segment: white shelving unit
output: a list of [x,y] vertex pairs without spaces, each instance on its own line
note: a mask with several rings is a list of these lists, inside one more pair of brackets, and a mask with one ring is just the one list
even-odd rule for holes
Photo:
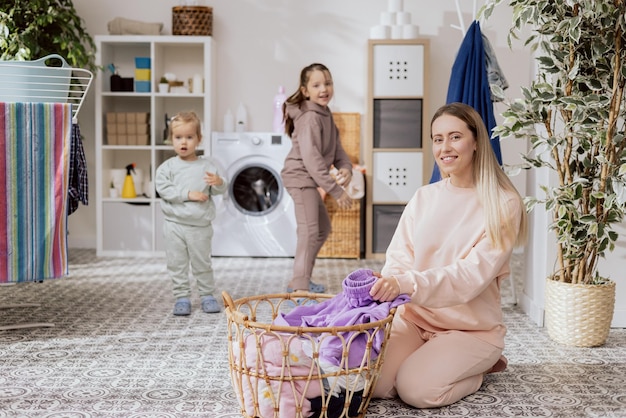
[[366,180],[366,258],[383,258],[402,211],[416,189],[429,181],[432,166],[430,150],[427,89],[429,45],[428,39],[411,39],[407,40],[370,40],[368,44],[369,67],[367,107],[366,135],[364,145],[364,158],[367,169]]
[[[195,111],[202,120],[204,145],[208,144],[212,127],[213,75],[213,38],[206,36],[106,36],[95,37],[97,48],[96,63],[106,69],[111,63],[118,67],[121,77],[135,77],[135,57],[149,57],[151,62],[150,92],[131,92],[111,91],[110,72],[102,73],[97,77],[95,85],[96,169],[97,256],[150,256],[164,252],[161,227],[162,217],[158,198],[150,181],[155,177],[156,168],[166,159],[174,155],[170,145],[164,145],[165,115],[171,116],[180,111]],[[108,141],[107,114],[112,113],[148,113],[149,136],[147,145],[113,145]],[[124,169],[129,163],[135,163],[144,180],[139,187],[136,198],[128,199],[110,196],[109,190],[113,175],[111,170]],[[176,92],[159,93],[158,88],[159,79],[166,73],[172,73],[187,86],[187,80],[198,74],[204,78],[203,93]]]

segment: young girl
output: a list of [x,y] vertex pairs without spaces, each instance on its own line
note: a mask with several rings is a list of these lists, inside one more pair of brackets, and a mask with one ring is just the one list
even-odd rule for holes
[[[297,243],[292,278],[287,287],[287,291],[304,290],[320,293],[325,291],[325,286],[310,281],[316,257],[331,231],[330,219],[323,201],[317,188],[320,187],[336,199],[340,208],[350,208],[351,199],[342,187],[350,183],[352,175],[352,163],[341,145],[338,131],[328,105],[333,96],[334,90],[332,77],[327,67],[315,62],[301,70],[298,90],[288,98],[283,106],[286,134],[291,137],[292,147],[286,158],[281,175],[284,184],[294,203],[297,226]],[[328,173],[332,165],[339,171],[335,179]]]
[[378,301],[391,301],[401,294],[409,294],[410,302],[398,308],[392,327],[384,364],[374,392],[374,397],[391,397],[397,394],[404,402],[419,408],[433,408],[451,404],[478,390],[487,372],[504,370],[507,361],[502,355],[506,329],[503,323],[500,298],[500,282],[510,275],[509,263],[514,246],[524,244],[526,237],[527,217],[521,197],[507,176],[499,166],[491,147],[488,133],[479,114],[471,107],[458,102],[441,107],[431,121],[432,151],[443,180],[418,189],[406,207],[386,253],[386,261],[379,278],[369,293]]
[[211,259],[212,221],[216,215],[216,209],[211,196],[224,193],[227,188],[227,181],[219,175],[216,164],[211,158],[197,156],[196,150],[202,139],[200,121],[194,112],[176,114],[170,121],[170,139],[176,155],[162,163],[157,169],[155,187],[161,198],[161,208],[165,218],[163,229],[166,247],[167,269],[173,285],[173,292],[176,300],[173,315],[189,315],[191,311],[189,274],[189,264],[196,279],[203,311],[207,313],[220,313],[220,308],[214,296],[215,288]]

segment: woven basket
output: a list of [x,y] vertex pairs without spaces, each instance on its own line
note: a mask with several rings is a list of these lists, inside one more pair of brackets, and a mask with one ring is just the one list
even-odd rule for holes
[[[319,258],[360,258],[361,254],[361,201],[353,201],[350,209],[340,209],[333,197],[326,195],[325,200],[325,205],[331,219],[331,233],[318,254]],[[339,130],[342,146],[354,163],[358,163],[360,159],[360,113],[333,113],[333,118]]]
[[547,279],[546,284],[545,320],[548,333],[553,340],[566,345],[582,347],[591,347],[603,345],[607,339],[614,311],[615,295],[615,282],[610,282],[605,285],[588,285],[564,283],[555,280]]
[[203,6],[177,6],[172,8],[172,31],[173,35],[202,36],[212,36],[212,8]]
[[[228,293],[222,292],[228,324],[228,356],[231,381],[241,408],[241,413],[244,418],[260,417],[267,418],[274,417],[305,418],[317,410],[319,418],[338,417],[364,417],[381,367],[395,309],[383,320],[366,324],[338,327],[300,327],[275,325],[272,321],[282,312],[287,312],[293,308],[295,302],[322,301],[334,296],[301,292],[252,296],[233,301]],[[335,351],[341,353],[340,365],[331,369],[322,366],[325,343],[332,337]],[[356,367],[354,352],[363,351],[362,358],[358,353]],[[342,393],[341,401],[337,403],[338,397],[332,393]],[[375,341],[382,342],[377,352]]]
[[319,258],[360,258],[361,252],[361,235],[360,231],[361,219],[361,202],[358,200],[353,200],[352,205],[350,209],[340,209],[332,196],[326,195],[324,202],[331,220],[331,233],[324,245],[318,254]]
[[353,161],[353,163],[358,163],[360,160],[360,113],[349,113],[335,112],[333,116],[334,121],[339,131],[341,143],[344,149]]

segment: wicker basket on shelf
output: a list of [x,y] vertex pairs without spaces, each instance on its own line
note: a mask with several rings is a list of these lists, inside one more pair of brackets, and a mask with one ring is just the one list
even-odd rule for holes
[[[334,296],[304,292],[250,296],[233,300],[227,292],[222,292],[228,327],[228,360],[232,385],[241,408],[240,412],[244,418],[258,417],[269,418],[287,417],[304,418],[316,413],[318,418],[337,417],[364,417],[380,372],[395,310],[391,310],[387,317],[378,321],[349,326],[311,327],[277,325],[272,323],[281,312],[288,312],[297,304],[308,304],[312,301],[320,302]],[[324,360],[330,351],[339,364],[329,366]]]
[[172,8],[172,31],[173,35],[202,36],[212,36],[212,8],[203,6],[177,6]]
[[[362,215],[361,206],[362,202],[358,200],[353,200],[351,209],[343,210],[339,208],[334,198],[327,195],[324,201],[331,220],[331,233],[318,255],[321,258],[361,258],[361,225]],[[333,113],[333,117],[339,131],[342,145],[344,149],[354,163],[358,163],[360,159],[360,113]]]

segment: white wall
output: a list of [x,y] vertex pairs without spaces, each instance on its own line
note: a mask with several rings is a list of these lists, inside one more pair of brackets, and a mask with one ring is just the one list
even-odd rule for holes
[[[216,103],[213,130],[220,130],[224,114],[229,108],[234,112],[241,101],[247,108],[249,129],[255,131],[271,130],[273,114],[272,101],[279,85],[284,85],[288,95],[296,89],[300,69],[314,61],[323,62],[331,69],[335,83],[335,98],[330,107],[335,111],[365,113],[367,70],[367,42],[370,27],[377,24],[381,12],[388,8],[385,0],[327,0],[305,1],[281,0],[205,0],[202,4],[213,8],[213,36],[216,48]],[[454,0],[404,0],[404,10],[412,13],[413,23],[419,26],[420,36],[431,39],[429,92],[431,96],[427,119],[445,100],[451,67],[462,40],[461,32],[449,26],[459,24]],[[108,34],[107,23],[118,16],[145,22],[163,22],[163,34],[171,34],[171,8],[180,4],[178,0],[110,0],[103,2],[88,0],[73,0],[76,10],[85,21],[88,32],[93,35]],[[92,87],[79,116],[90,176],[90,205],[80,207],[69,219],[70,247],[95,248],[95,187],[94,104]],[[509,8],[501,7],[483,26],[483,31],[489,38],[510,84],[508,95],[519,96],[519,86],[529,83],[530,54],[518,43],[513,51],[509,49],[506,39],[511,19]],[[514,164],[519,161],[518,153],[526,146],[519,141],[504,141],[502,146],[505,163]],[[465,26],[472,22],[472,2],[462,1]],[[525,190],[524,178],[514,178],[521,191]]]
[[[205,0],[202,4],[213,8],[213,36],[216,48],[216,102],[213,130],[220,130],[227,108],[234,112],[240,101],[247,107],[249,130],[262,131],[271,129],[273,112],[272,101],[279,85],[284,85],[288,94],[296,89],[300,68],[315,61],[326,63],[332,71],[336,87],[336,95],[330,107],[336,111],[365,113],[367,76],[367,42],[370,27],[378,23],[380,13],[388,8],[386,0]],[[461,32],[450,27],[459,23],[454,0],[404,0],[404,10],[412,13],[413,23],[419,26],[420,36],[430,39],[430,79],[427,86],[431,98],[427,118],[445,101],[451,68],[462,39]],[[119,16],[139,21],[164,23],[164,34],[171,34],[171,8],[181,3],[175,0],[109,0],[105,2],[89,0],[73,0],[74,5],[92,35],[107,34],[107,22]],[[543,324],[543,300],[544,280],[552,269],[555,251],[552,237],[547,233],[548,217],[539,209],[533,213],[531,240],[527,248],[521,305],[536,323]],[[509,7],[500,6],[482,28],[489,39],[510,85],[506,95],[512,98],[520,96],[520,86],[529,84],[533,71],[533,63],[528,50],[518,41],[509,49],[507,35],[512,22]],[[70,247],[96,248],[95,204],[80,207],[69,219]],[[94,102],[92,89],[79,116],[90,173],[90,201],[95,202]],[[512,179],[522,194],[541,194],[537,184],[547,181],[546,173],[537,172],[527,176],[525,172]],[[503,140],[501,145],[505,164],[515,165],[520,162],[519,153],[526,150],[524,141]],[[622,238],[616,251],[604,264],[612,278],[622,272],[626,248]],[[626,310],[626,287],[618,279],[615,326],[626,326],[623,314]],[[461,1],[463,18],[467,27],[472,21],[472,1]],[[497,103],[495,109],[497,116],[503,107]]]

